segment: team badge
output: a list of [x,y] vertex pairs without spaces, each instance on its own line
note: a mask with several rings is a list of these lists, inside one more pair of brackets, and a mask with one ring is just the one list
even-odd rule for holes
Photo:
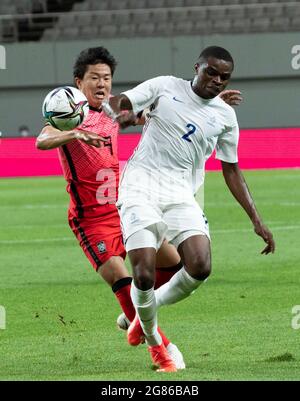
[[100,241],[97,245],[97,247],[100,253],[105,253],[107,251],[105,242],[104,241]]
[[132,211],[130,218],[131,225],[132,224],[139,222],[139,219],[137,215],[133,212]]

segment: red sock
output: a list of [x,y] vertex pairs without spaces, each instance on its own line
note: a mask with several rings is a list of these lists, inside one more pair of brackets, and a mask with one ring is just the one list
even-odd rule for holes
[[162,340],[163,343],[166,348],[170,343],[170,341],[165,335],[160,328],[161,327],[158,327],[158,331],[161,336]]
[[131,277],[127,277],[119,280],[113,284],[112,289],[123,311],[130,322],[134,319],[136,313],[135,310],[134,306],[131,299],[130,292],[132,279]]
[[180,270],[183,266],[182,262],[181,262],[177,265],[172,267],[164,268],[156,268],[156,272],[155,289],[159,288],[161,286],[170,280],[172,276]]

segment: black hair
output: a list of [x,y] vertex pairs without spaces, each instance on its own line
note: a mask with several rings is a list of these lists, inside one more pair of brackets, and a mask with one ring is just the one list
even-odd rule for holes
[[82,51],[77,58],[74,65],[73,70],[73,77],[76,78],[83,79],[84,75],[87,71],[88,65],[94,65],[100,63],[106,64],[110,67],[112,76],[114,74],[117,63],[115,59],[109,52],[106,48],[102,47],[95,47],[93,48],[89,48]]
[[215,46],[212,46],[205,48],[201,53],[199,57],[199,61],[206,60],[210,57],[213,57],[217,59],[226,61],[227,62],[231,62],[234,67],[234,61],[230,53],[225,49],[221,47]]

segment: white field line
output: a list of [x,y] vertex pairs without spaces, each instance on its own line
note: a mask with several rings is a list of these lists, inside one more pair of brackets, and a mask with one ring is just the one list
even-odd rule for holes
[[[0,240],[0,245],[15,245],[19,244],[24,245],[22,244],[43,243],[55,242],[68,241],[74,241],[76,237],[57,237],[59,238],[41,239],[19,240]],[[213,230],[211,235],[220,234],[244,233],[253,232],[253,229],[246,228],[244,229],[227,229]],[[300,225],[291,225],[289,226],[284,226],[272,227],[272,231],[290,231],[300,229]]]

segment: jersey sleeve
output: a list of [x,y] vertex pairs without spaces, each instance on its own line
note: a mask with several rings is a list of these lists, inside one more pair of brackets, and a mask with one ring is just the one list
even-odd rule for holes
[[134,113],[137,113],[144,109],[149,107],[159,96],[163,89],[167,81],[170,77],[166,76],[161,76],[146,81],[140,84],[134,88],[130,90],[126,91],[122,93],[128,97],[132,105]]
[[219,135],[216,146],[216,158],[223,161],[230,163],[238,163],[238,150],[239,132],[239,128],[237,120],[233,110],[234,117],[229,125],[224,126],[224,130],[225,132]]

